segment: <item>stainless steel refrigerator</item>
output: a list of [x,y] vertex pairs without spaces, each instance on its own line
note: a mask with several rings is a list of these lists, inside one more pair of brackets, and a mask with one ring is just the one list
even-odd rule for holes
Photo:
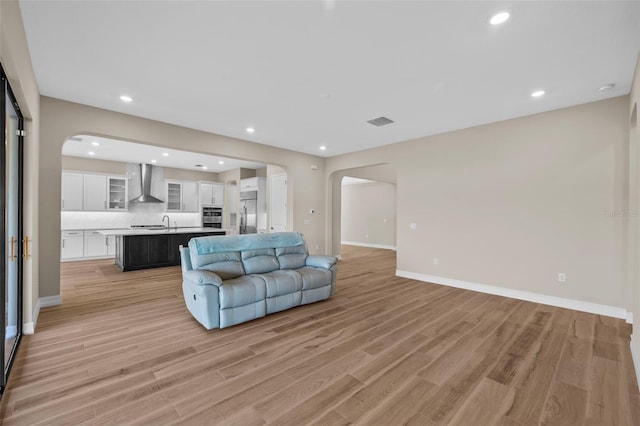
[[246,234],[257,233],[257,191],[240,192],[240,234]]

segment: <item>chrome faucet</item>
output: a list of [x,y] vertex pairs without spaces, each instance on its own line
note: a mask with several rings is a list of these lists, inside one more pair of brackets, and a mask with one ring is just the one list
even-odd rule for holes
[[170,219],[168,215],[164,215],[162,219],[164,225],[164,222],[165,218],[167,219],[167,223],[166,228],[168,231],[170,228]]

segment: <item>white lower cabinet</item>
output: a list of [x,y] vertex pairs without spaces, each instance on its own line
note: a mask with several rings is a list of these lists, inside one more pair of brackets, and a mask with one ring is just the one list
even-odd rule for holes
[[62,231],[61,252],[61,259],[71,259],[82,258],[84,255],[84,243],[83,230],[77,231]]
[[73,260],[94,259],[115,257],[115,236],[105,236],[101,234],[96,230],[73,230],[71,231],[62,231],[61,252],[61,260]]
[[90,230],[84,230],[84,257],[106,257],[108,253],[107,237],[103,235],[96,231]]

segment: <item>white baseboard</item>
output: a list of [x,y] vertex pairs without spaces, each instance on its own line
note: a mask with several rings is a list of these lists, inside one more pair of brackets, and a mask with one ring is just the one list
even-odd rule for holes
[[628,311],[627,312],[626,323],[631,324],[633,324],[633,313]]
[[633,363],[637,381],[637,383],[640,390],[640,359],[639,355],[636,350],[636,347],[634,343],[633,334],[631,337],[630,343],[630,347]]
[[396,246],[379,244],[367,243],[356,242],[350,241],[341,241],[341,244],[348,245],[364,247],[373,248],[384,249],[396,251],[397,247]]
[[335,257],[339,260],[343,259],[342,258],[342,255],[340,254],[336,255],[333,256]]
[[55,296],[43,297],[37,300],[32,313],[33,322],[23,323],[23,334],[28,335],[34,334],[37,321],[41,308],[44,307],[54,306],[62,304],[62,299],[60,295]]
[[536,293],[477,283],[463,281],[454,279],[411,272],[400,270],[396,270],[396,275],[401,277],[442,285],[496,295],[543,304],[580,311],[612,317],[629,320],[628,311],[624,308],[599,304]]

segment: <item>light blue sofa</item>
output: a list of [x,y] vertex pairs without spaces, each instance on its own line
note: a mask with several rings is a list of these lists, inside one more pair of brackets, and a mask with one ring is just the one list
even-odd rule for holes
[[183,292],[187,308],[198,322],[208,329],[227,327],[297,306],[327,299],[336,292],[337,259],[331,256],[309,255],[302,234],[295,232],[281,232],[281,233],[199,237],[191,239],[187,247],[180,248],[183,283]]

